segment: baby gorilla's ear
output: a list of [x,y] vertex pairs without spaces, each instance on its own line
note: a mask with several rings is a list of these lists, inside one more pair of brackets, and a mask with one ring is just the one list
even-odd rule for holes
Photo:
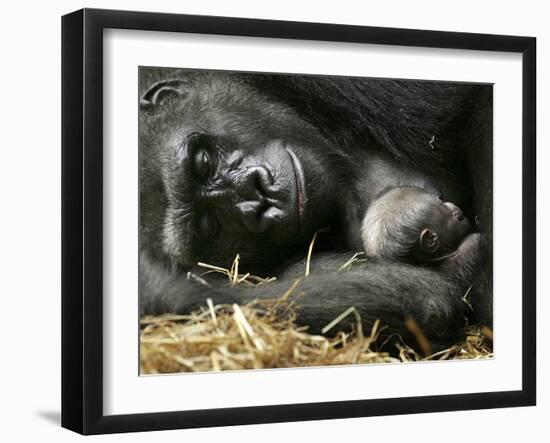
[[426,252],[433,254],[439,249],[440,245],[438,234],[430,229],[426,228],[421,232],[419,240],[420,245],[422,249]]

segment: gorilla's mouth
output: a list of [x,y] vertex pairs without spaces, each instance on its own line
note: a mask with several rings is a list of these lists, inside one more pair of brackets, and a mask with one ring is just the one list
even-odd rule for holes
[[298,216],[298,220],[299,228],[304,216],[305,196],[306,198],[305,189],[305,179],[302,164],[298,158],[292,150],[288,147],[285,147],[286,150],[291,160],[293,167],[296,185],[296,208]]

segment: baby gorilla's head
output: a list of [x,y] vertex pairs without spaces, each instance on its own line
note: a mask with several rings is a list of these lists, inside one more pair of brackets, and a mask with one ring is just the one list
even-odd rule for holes
[[444,258],[456,250],[463,240],[471,231],[471,225],[460,209],[452,203],[443,201],[436,196],[424,190],[414,187],[400,187],[391,189],[374,201],[368,209],[363,221],[361,233],[365,250],[368,256],[383,259],[404,261],[417,264],[435,262]]

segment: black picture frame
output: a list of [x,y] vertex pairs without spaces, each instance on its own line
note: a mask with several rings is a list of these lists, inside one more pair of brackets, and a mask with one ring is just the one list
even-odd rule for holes
[[[536,97],[536,38],[525,37],[401,29],[172,14],[83,9],[64,16],[62,24],[62,426],[83,434],[93,434],[292,421],[523,406],[535,405],[536,399]],[[105,415],[103,411],[103,302],[102,298],[103,240],[103,150],[102,146],[103,128],[103,30],[107,28],[309,40],[505,52],[522,54],[523,83],[522,112],[523,195],[522,320],[522,389],[514,391],[314,403],[118,415]]]

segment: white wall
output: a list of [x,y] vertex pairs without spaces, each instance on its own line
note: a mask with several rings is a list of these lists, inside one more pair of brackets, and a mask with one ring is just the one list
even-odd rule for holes
[[[65,1],[53,0],[49,2],[6,2],[2,5],[0,91],[0,200],[3,207],[0,218],[0,297],[7,301],[0,318],[1,343],[0,348],[0,436],[5,441],[69,441],[83,438],[58,427],[60,389],[60,36],[60,16],[83,6],[310,21],[536,36],[538,40],[538,148],[542,153],[544,122],[550,119],[548,108],[550,98],[541,78],[549,74],[550,34],[544,1],[484,2],[465,0],[446,4],[440,1],[403,1],[374,4],[341,0],[324,5],[319,1],[308,3],[295,0],[279,0],[275,2],[206,0],[176,4],[166,0]],[[470,441],[521,439],[549,434],[546,424],[550,411],[550,388],[542,372],[549,370],[548,352],[542,354],[543,346],[550,341],[550,327],[542,322],[541,314],[549,305],[544,297],[539,298],[539,407],[316,422],[165,432],[98,437],[102,441],[117,439],[131,441],[180,441],[184,439],[258,441],[302,440],[341,441],[344,437],[374,440],[381,438],[391,441],[406,438],[412,441]],[[542,168],[549,169],[548,159],[539,155],[539,203],[548,192],[548,180],[543,177]],[[550,208],[547,203],[539,208],[539,226],[547,222]],[[539,275],[549,264],[548,254],[539,253]],[[539,294],[544,294],[550,283],[547,276],[539,279]],[[550,246],[548,233],[539,232],[539,245]]]

